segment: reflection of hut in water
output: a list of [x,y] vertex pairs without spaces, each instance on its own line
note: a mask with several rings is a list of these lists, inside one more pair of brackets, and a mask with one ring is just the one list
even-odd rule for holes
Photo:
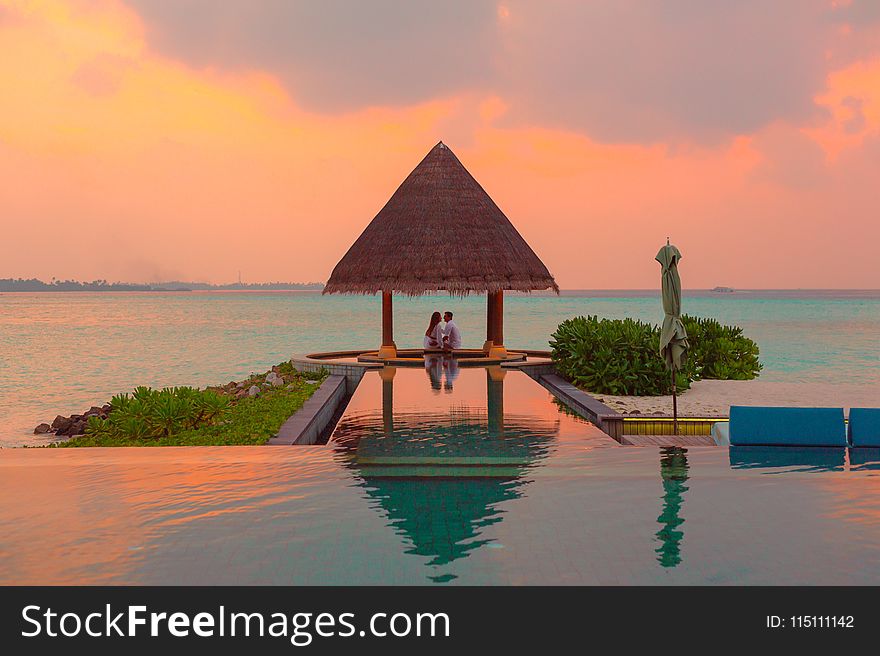
[[688,463],[685,449],[672,447],[661,450],[661,475],[664,492],[663,499],[663,509],[657,521],[663,526],[655,535],[662,544],[655,550],[658,555],[658,560],[663,567],[674,567],[681,563],[680,544],[683,538],[683,531],[678,529],[685,521],[680,515],[683,502],[683,495],[689,489],[686,483],[688,479]]
[[[521,497],[525,473],[546,456],[559,430],[559,420],[540,420],[529,416],[503,415],[503,380],[490,380],[487,373],[487,405],[482,407],[459,403],[444,412],[396,412],[389,418],[390,404],[383,403],[383,413],[352,413],[341,420],[334,433],[333,440],[339,452],[358,476],[365,491],[387,514],[389,524],[413,544],[407,553],[428,557],[428,566],[441,567],[463,557],[492,540],[479,538],[484,529],[502,520],[501,503]],[[450,574],[439,573],[430,577],[441,582],[455,577]]]

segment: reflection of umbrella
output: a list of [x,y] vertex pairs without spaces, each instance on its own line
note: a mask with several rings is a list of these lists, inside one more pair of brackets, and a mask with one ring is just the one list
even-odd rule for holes
[[676,370],[680,370],[686,359],[688,347],[687,334],[681,319],[681,283],[677,268],[681,255],[676,246],[670,244],[667,238],[667,244],[661,248],[655,259],[661,264],[662,300],[664,315],[660,338],[660,353],[671,372],[673,402],[674,432],[678,435],[676,388]]
[[681,562],[680,549],[680,543],[683,537],[683,531],[678,529],[684,522],[680,515],[684,492],[688,490],[686,483],[688,479],[688,463],[686,455],[687,451],[676,447],[663,449],[661,457],[661,475],[664,492],[663,501],[663,509],[657,521],[663,526],[655,535],[662,543],[656,550],[658,560],[663,567],[674,567]]

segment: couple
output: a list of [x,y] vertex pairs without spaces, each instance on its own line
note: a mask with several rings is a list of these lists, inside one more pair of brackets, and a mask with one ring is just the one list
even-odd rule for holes
[[447,350],[456,349],[461,347],[461,335],[459,330],[453,320],[453,313],[447,310],[442,317],[445,322],[445,326],[441,327],[441,316],[439,312],[433,312],[428,328],[425,333],[424,344],[424,349],[442,349]]

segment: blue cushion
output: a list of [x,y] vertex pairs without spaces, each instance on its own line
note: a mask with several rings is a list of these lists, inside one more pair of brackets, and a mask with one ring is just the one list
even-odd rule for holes
[[846,446],[847,442],[843,411],[843,408],[808,408],[774,407],[730,406],[730,444],[743,446],[752,445],[775,446]]
[[851,408],[849,416],[849,431],[850,441],[853,447],[880,447],[880,408]]

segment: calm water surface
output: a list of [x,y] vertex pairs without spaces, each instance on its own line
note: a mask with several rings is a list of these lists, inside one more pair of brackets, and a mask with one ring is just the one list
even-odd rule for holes
[[[36,423],[52,420],[55,415],[82,411],[136,385],[208,385],[239,378],[288,358],[295,352],[376,346],[379,332],[379,303],[376,297],[323,296],[309,292],[280,293],[62,293],[0,294],[0,446],[40,443],[31,433]],[[880,292],[748,292],[725,294],[685,291],[683,311],[741,325],[761,346],[765,380],[877,382],[880,378]],[[507,344],[521,347],[546,348],[548,338],[561,320],[583,313],[615,318],[630,317],[657,322],[663,315],[656,292],[605,292],[564,292],[562,296],[509,296],[505,303]],[[418,346],[431,310],[453,309],[467,346],[481,347],[485,332],[485,298],[475,297],[462,300],[442,296],[395,300],[395,337],[399,346]]]
[[482,369],[452,369],[442,364],[426,369],[399,369],[393,377],[368,372],[327,445],[306,447],[226,447],[45,450],[6,450],[0,462],[0,583],[217,584],[782,584],[880,584],[880,452],[767,450],[744,453],[711,447],[667,450],[620,447],[591,425],[562,412],[545,390],[518,371],[502,377]]

